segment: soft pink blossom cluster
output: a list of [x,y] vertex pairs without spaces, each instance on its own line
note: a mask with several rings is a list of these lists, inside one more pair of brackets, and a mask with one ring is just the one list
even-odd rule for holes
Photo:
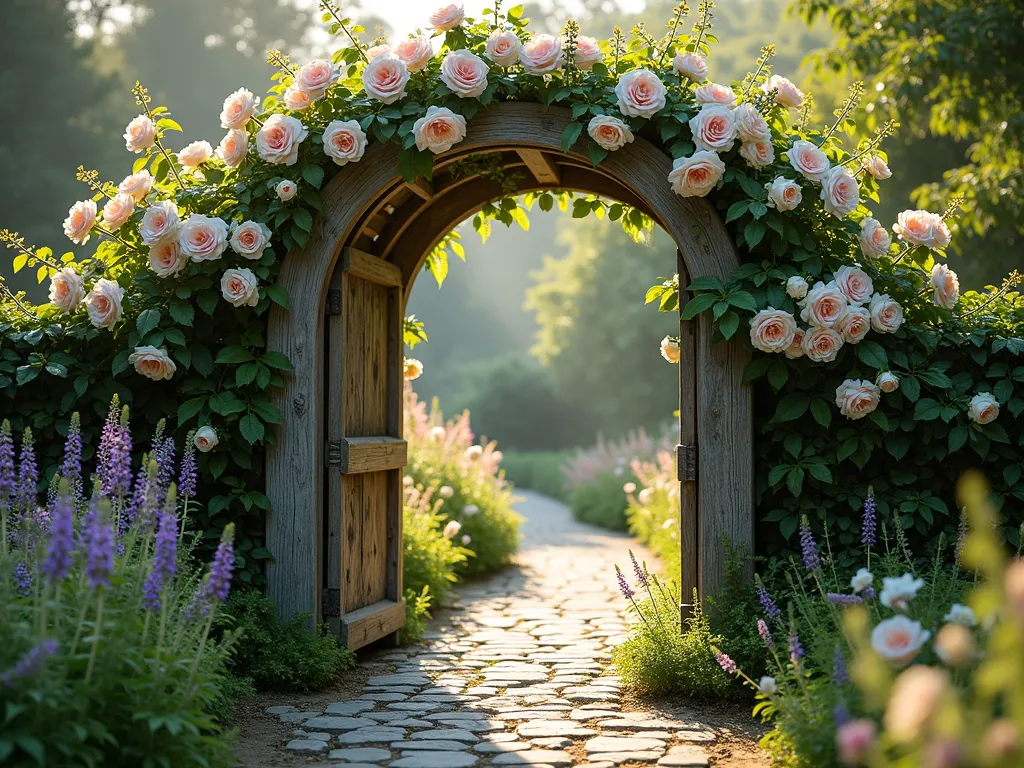
[[668,435],[653,439],[643,428],[631,432],[621,440],[606,440],[603,436],[599,435],[595,444],[589,448],[578,450],[575,456],[567,462],[563,470],[570,487],[592,482],[602,475],[607,474],[625,475],[626,471],[634,460],[654,461],[660,452],[670,450],[675,443]]

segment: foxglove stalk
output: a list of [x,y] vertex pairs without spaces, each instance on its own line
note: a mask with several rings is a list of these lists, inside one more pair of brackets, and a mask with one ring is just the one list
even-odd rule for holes
[[727,673],[735,673],[738,668],[735,662],[727,654],[719,652],[715,657],[720,667]]
[[767,623],[762,619],[758,619],[757,624],[758,632],[760,636],[769,650],[774,650],[775,647],[773,638]]
[[876,544],[877,536],[877,505],[873,493],[873,488],[869,487],[867,496],[864,502],[862,523],[861,530],[861,542],[863,546],[870,548]]
[[34,646],[24,653],[12,667],[0,675],[0,683],[7,687],[14,687],[15,681],[36,675],[41,669],[46,660],[55,655],[59,649],[59,642],[54,639],[48,639]]
[[801,548],[802,560],[805,568],[809,571],[820,569],[821,563],[807,517],[803,516],[801,522],[799,536]]
[[71,568],[74,545],[73,523],[74,515],[69,484],[65,479],[61,484],[52,507],[50,518],[50,537],[45,558],[41,567],[41,571],[51,584],[59,583],[66,577]]

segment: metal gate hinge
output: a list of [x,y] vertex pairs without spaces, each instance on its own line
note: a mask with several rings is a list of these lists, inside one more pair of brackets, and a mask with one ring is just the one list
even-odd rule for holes
[[329,468],[337,468],[341,466],[342,456],[342,441],[338,440],[336,441],[327,441],[325,448],[325,465]]
[[342,614],[340,608],[341,594],[340,589],[322,588],[322,615],[325,617],[338,617]]
[[340,289],[329,289],[327,293],[326,314],[329,316],[333,316],[340,315],[342,311],[342,297]]
[[683,445],[681,444],[677,446],[677,462],[678,466],[677,470],[678,480],[686,482],[695,482],[697,478],[698,450],[697,445]]

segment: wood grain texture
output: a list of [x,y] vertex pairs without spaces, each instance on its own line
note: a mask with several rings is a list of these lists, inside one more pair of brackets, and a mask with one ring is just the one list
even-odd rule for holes
[[405,602],[392,600],[381,600],[344,616],[341,621],[341,643],[351,650],[355,650],[400,629],[405,624]]
[[[697,395],[696,322],[683,320],[682,311],[690,294],[681,288],[679,300],[679,334],[680,360],[678,365],[679,387],[680,392],[679,407],[680,444],[693,445],[697,443]],[[692,605],[694,590],[700,594],[700,560],[699,485],[699,461],[698,457],[698,482],[688,482],[680,477],[680,509],[681,601],[684,606]],[[681,252],[677,252],[677,272],[680,286],[689,285],[690,279]],[[691,611],[684,609],[682,618],[686,618]]]
[[341,459],[340,472],[345,475],[365,472],[377,472],[404,467],[407,463],[407,444],[404,439],[387,436],[378,437],[353,437],[343,438],[341,442]]
[[354,248],[345,248],[343,254],[343,268],[345,272],[382,286],[397,287],[401,286],[401,271],[394,265],[375,256]]
[[518,149],[517,152],[536,180],[542,184],[560,184],[561,176],[558,166],[554,160],[540,151],[533,149]]

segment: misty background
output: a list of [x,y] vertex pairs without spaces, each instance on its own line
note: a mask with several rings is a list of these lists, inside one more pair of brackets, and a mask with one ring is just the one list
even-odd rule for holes
[[[437,397],[446,414],[471,408],[474,428],[513,450],[557,449],[590,443],[599,432],[614,438],[639,425],[658,432],[671,422],[677,399],[677,371],[657,354],[660,338],[677,330],[676,317],[642,305],[644,292],[655,279],[675,272],[675,252],[669,237],[658,231],[650,245],[636,245],[615,224],[533,209],[529,231],[496,226],[485,245],[469,225],[462,225],[465,264],[455,259],[441,291],[428,273],[419,278],[407,309],[425,323],[430,340],[412,352],[426,367],[415,387],[422,397]],[[132,160],[120,138],[126,123],[139,112],[128,89],[138,78],[149,89],[155,105],[166,105],[186,131],[168,137],[171,150],[202,138],[216,145],[223,133],[218,117],[224,96],[243,86],[262,95],[273,71],[264,58],[267,49],[280,49],[299,62],[332,52],[338,45],[325,33],[312,0],[5,0],[0,40],[7,55],[0,76],[0,111],[5,129],[0,140],[2,227],[20,232],[32,246],[51,246],[58,255],[71,248],[60,227],[69,207],[88,192],[74,177],[79,164],[117,182],[130,171]],[[830,44],[833,32],[825,25],[810,27],[788,10],[789,0],[718,0],[713,30],[720,40],[709,59],[713,81],[741,79],[753,65],[763,44],[777,44],[773,68],[813,93],[821,122],[844,97],[846,82],[826,80],[801,63],[807,55]],[[881,221],[893,221],[917,185],[941,180],[943,172],[962,163],[968,143],[929,136],[926,126],[909,126],[885,143],[895,175],[883,185],[884,202],[873,211]],[[670,2],[572,0],[527,4],[527,14],[537,25],[555,33],[570,15],[581,23],[584,34],[606,39],[616,24],[628,31],[639,19],[657,36],[673,9]],[[425,22],[434,5],[416,0],[366,0],[348,10],[368,30],[364,38],[385,37],[394,42]],[[982,232],[956,241],[961,250],[949,257],[966,290],[998,281],[1009,266]],[[28,270],[13,276],[10,251],[0,256],[0,274],[35,302],[46,302],[46,290]],[[470,0],[467,13],[478,16],[484,0]]]

